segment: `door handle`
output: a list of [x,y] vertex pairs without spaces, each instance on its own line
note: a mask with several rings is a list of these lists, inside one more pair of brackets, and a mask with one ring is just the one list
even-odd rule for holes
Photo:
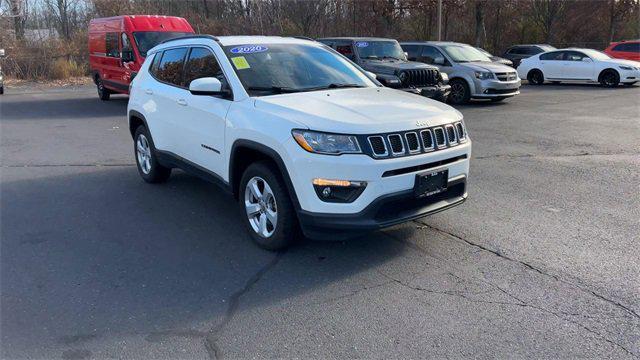
[[183,106],[187,106],[187,104],[186,100],[182,99],[178,99],[177,102],[179,105]]
[[145,92],[147,94],[152,95],[153,93],[154,92],[150,89],[146,89]]

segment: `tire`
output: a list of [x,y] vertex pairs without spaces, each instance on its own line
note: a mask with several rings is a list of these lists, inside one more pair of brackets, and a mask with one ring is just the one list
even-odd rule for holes
[[469,87],[465,80],[459,79],[455,79],[448,82],[451,86],[451,91],[448,97],[449,102],[453,104],[464,104],[469,102],[470,98],[470,92]]
[[4,86],[0,86],[0,95],[3,95],[4,93]]
[[134,136],[134,154],[136,161],[138,172],[144,181],[150,183],[159,183],[166,182],[169,178],[171,173],[171,169],[160,165],[157,159],[155,146],[151,137],[146,127],[141,125],[136,130]]
[[631,87],[635,85],[636,83],[637,82],[632,82],[630,83],[624,83],[624,86]]
[[599,79],[600,84],[604,87],[612,88],[617,87],[620,81],[620,77],[617,71],[613,70],[605,70],[600,74]]
[[535,85],[542,85],[544,82],[544,77],[543,72],[537,69],[532,69],[527,75],[527,79],[530,84]]
[[108,101],[110,98],[111,92],[110,90],[105,88],[103,83],[100,77],[96,75],[96,83],[98,95],[101,101]]
[[491,102],[500,102],[506,99],[506,97],[498,97],[494,98],[491,98]]
[[242,175],[239,188],[239,203],[247,230],[253,241],[262,248],[273,251],[283,249],[291,245],[298,236],[298,223],[294,208],[284,182],[276,166],[264,161],[260,161],[249,165]]

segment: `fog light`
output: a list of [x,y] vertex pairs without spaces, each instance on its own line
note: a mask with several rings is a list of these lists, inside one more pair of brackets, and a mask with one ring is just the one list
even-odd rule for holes
[[317,195],[323,202],[348,203],[355,201],[364,190],[367,184],[367,183],[363,181],[333,180],[317,178],[312,180],[312,182]]

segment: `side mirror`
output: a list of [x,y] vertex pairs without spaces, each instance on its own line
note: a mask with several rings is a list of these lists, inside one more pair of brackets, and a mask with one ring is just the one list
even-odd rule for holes
[[124,62],[131,62],[135,61],[133,51],[129,50],[125,51],[122,51],[121,56],[121,60]]
[[404,52],[404,55],[407,60],[409,56],[408,52]]
[[217,78],[213,77],[206,77],[193,80],[189,86],[189,91],[194,95],[225,95],[229,92],[222,91],[222,84]]
[[592,59],[588,58],[589,57],[586,57],[582,58],[582,61],[585,62],[592,62]]

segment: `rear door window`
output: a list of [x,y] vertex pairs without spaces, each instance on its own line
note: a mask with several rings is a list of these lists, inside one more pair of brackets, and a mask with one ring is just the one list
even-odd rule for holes
[[174,49],[165,50],[161,58],[156,71],[155,74],[156,79],[162,82],[179,87],[183,87],[183,75],[184,61],[188,48],[176,48]]
[[409,60],[413,61],[417,60],[420,49],[420,45],[401,45],[403,51],[407,52]]
[[588,58],[588,56],[580,52],[574,51],[569,51],[565,52],[564,60],[567,61],[581,61],[585,58]]
[[111,57],[120,57],[120,55],[118,33],[112,32],[108,33],[107,32],[105,38],[106,56]]
[[640,52],[640,43],[622,43],[624,44],[619,44],[614,47],[612,51],[629,52],[636,52],[636,53]]
[[551,52],[540,55],[540,60],[551,61],[559,61],[563,60],[564,56],[564,52],[560,51],[555,51],[557,52]]

